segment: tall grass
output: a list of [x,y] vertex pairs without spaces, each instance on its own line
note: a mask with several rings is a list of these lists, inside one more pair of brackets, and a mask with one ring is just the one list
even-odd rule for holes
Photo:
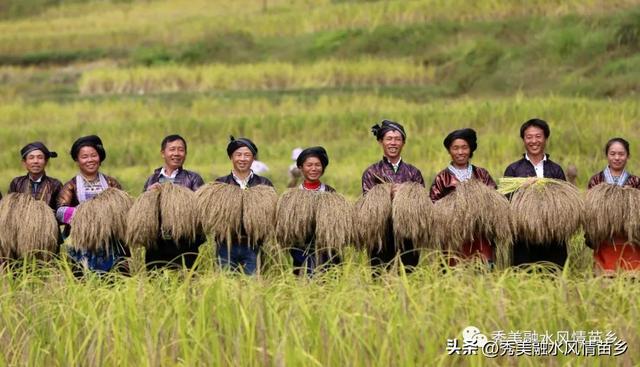
[[[48,267],[36,269],[28,265],[0,273],[0,340],[0,363],[7,365],[97,366],[102,365],[244,365],[365,365],[369,366],[514,364],[527,366],[571,364],[608,365],[632,365],[640,356],[638,345],[639,290],[634,281],[625,277],[611,279],[594,277],[587,272],[578,275],[516,272],[512,270],[490,272],[472,265],[444,272],[436,257],[425,255],[421,267],[410,276],[392,271],[372,280],[362,254],[350,253],[343,265],[311,279],[294,278],[289,265],[271,267],[255,278],[225,273],[212,266],[210,252],[205,245],[199,272],[180,271],[142,272],[130,277],[89,275],[79,280],[74,278],[67,263],[61,260]],[[482,357],[447,356],[446,339],[460,338],[461,330],[473,324],[487,335],[496,330],[551,332],[581,330],[613,331],[630,345],[627,353],[619,357],[503,357],[493,361]]]

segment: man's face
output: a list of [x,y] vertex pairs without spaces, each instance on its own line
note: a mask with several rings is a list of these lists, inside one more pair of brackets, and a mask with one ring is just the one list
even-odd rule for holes
[[245,147],[242,147],[235,150],[232,154],[230,159],[231,159],[233,165],[234,171],[243,173],[249,171],[252,164],[254,160],[253,154],[249,148]]
[[544,133],[542,129],[536,126],[529,126],[524,132],[524,136],[523,140],[526,152],[530,156],[538,156],[544,154],[546,143],[546,139]]
[[184,162],[186,158],[186,149],[185,145],[183,141],[179,139],[168,143],[167,143],[161,153],[167,167],[175,170],[183,166]]
[[24,167],[32,176],[37,177],[43,173],[46,166],[47,162],[45,155],[42,151],[38,150],[34,150],[26,155],[22,162]]
[[402,149],[405,143],[403,139],[402,135],[399,131],[395,130],[391,130],[387,132],[379,142],[382,147],[384,156],[389,159],[393,160],[400,157]]

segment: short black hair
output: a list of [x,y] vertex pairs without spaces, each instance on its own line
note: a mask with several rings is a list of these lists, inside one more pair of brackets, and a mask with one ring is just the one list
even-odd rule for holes
[[162,141],[161,144],[161,151],[165,151],[163,150],[165,149],[167,144],[175,141],[180,140],[182,141],[185,147],[185,152],[187,149],[187,144],[185,139],[179,135],[177,134],[167,135]]
[[614,138],[613,138],[608,141],[605,147],[605,155],[608,155],[608,152],[610,148],[614,143],[618,143],[622,144],[625,149],[627,153],[627,155],[630,155],[630,146],[628,141],[622,138],[618,137]]
[[533,118],[523,123],[520,129],[520,136],[523,140],[524,138],[524,134],[525,130],[532,126],[538,127],[539,128],[543,130],[545,138],[549,138],[550,134],[550,129],[546,121],[537,118]]

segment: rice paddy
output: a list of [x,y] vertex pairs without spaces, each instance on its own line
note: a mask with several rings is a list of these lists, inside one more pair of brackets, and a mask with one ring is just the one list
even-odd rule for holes
[[[640,360],[640,291],[636,275],[598,276],[593,271],[593,251],[585,245],[585,234],[596,241],[618,233],[638,239],[637,194],[603,185],[585,193],[588,179],[608,164],[602,150],[607,139],[621,135],[632,143],[628,172],[640,174],[636,153],[640,135],[639,73],[640,3],[636,0],[541,1],[366,1],[346,0],[182,1],[8,0],[0,3],[0,189],[0,254],[21,260],[1,265],[0,282],[0,366],[35,365],[58,366],[474,366],[497,365],[530,366],[636,366]],[[108,225],[79,224],[75,234],[95,246],[114,236],[131,247],[130,275],[86,273],[79,279],[64,251],[76,243],[69,238],[56,258],[29,256],[43,249],[58,250],[51,212],[5,194],[11,178],[25,173],[18,152],[25,143],[40,139],[60,154],[47,165],[47,174],[65,182],[79,170],[67,152],[77,136],[99,134],[108,154],[100,169],[123,184]],[[577,166],[577,190],[540,180],[539,186],[521,190],[522,182],[504,180],[501,185],[516,200],[509,205],[496,194],[461,185],[460,192],[432,205],[427,191],[435,175],[451,161],[441,142],[452,129],[474,127],[480,139],[472,163],[486,168],[498,182],[507,166],[524,154],[519,125],[532,117],[543,118],[552,126],[546,152],[562,167]],[[448,355],[447,340],[462,339],[462,330],[471,324],[488,336],[501,330],[513,337],[532,331],[539,333],[613,331],[629,348],[620,356],[518,356]],[[533,239],[556,237],[569,241],[569,259],[563,271],[553,273],[543,265],[525,271],[506,267],[505,252],[492,270],[479,261],[448,268],[440,246],[453,246],[476,232],[496,239],[506,249],[512,233]],[[392,202],[389,185],[378,185],[362,199],[361,173],[383,155],[369,128],[384,118],[402,122],[408,134],[401,158],[421,170],[427,189],[407,185],[397,191]],[[175,132],[186,138],[189,146],[185,168],[198,172],[208,183],[194,194],[170,185],[141,195],[146,178],[161,165],[160,140]],[[213,182],[232,170],[225,150],[229,135],[250,137],[258,146],[274,188],[243,189]],[[308,195],[302,190],[286,190],[293,147],[325,146],[331,161],[321,181],[337,189],[337,194]],[[153,249],[160,235],[192,238],[203,230],[209,238],[201,247],[196,270],[145,269],[141,248]],[[366,251],[379,248],[387,228],[420,243],[422,261],[411,274],[398,264],[373,278]],[[216,243],[240,236],[243,228],[262,248],[261,271],[252,277],[221,270],[215,259]],[[313,236],[317,247],[335,250],[344,262],[312,277],[294,277],[288,248],[301,245]],[[98,208],[80,217],[105,216]]]

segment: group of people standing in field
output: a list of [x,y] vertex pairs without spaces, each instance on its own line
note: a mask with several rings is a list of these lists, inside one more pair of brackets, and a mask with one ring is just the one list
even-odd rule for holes
[[[68,236],[73,217],[78,205],[95,197],[108,188],[122,188],[116,179],[101,172],[99,168],[108,155],[99,136],[92,135],[76,139],[70,150],[71,157],[77,164],[79,173],[64,184],[46,174],[45,168],[49,160],[58,156],[39,141],[23,146],[20,152],[27,174],[13,179],[8,192],[30,193],[35,199],[46,201],[54,211],[58,222],[64,226],[62,237]],[[383,152],[383,158],[366,169],[362,176],[362,191],[364,195],[377,184],[392,183],[392,198],[399,184],[411,182],[426,186],[420,170],[402,159],[401,154],[408,139],[404,127],[396,122],[385,120],[371,128]],[[430,188],[430,198],[434,203],[452,193],[460,182],[475,179],[492,188],[497,188],[496,183],[486,169],[471,164],[471,160],[478,146],[476,133],[472,128],[451,131],[442,143],[451,157],[451,163],[436,175]],[[525,150],[523,157],[506,168],[504,177],[550,178],[566,181],[563,169],[546,154],[545,147],[550,135],[550,128],[544,120],[532,119],[521,125],[520,134]],[[153,172],[145,182],[143,191],[153,190],[168,181],[195,191],[205,183],[198,173],[183,168],[187,153],[187,141],[179,135],[170,135],[161,140],[160,151],[165,164]],[[258,155],[258,147],[249,139],[231,137],[226,150],[232,166],[230,174],[217,178],[217,182],[238,186],[243,189],[259,185],[273,186],[270,180],[253,172],[250,167]],[[589,188],[602,183],[640,188],[640,179],[625,170],[630,153],[629,143],[620,137],[608,141],[604,149],[609,164],[589,180]],[[146,263],[151,267],[180,263],[190,267],[194,265],[199,246],[206,241],[206,236],[202,233],[188,243],[177,243],[171,238],[159,234],[156,247],[146,250]],[[303,179],[297,188],[312,191],[336,191],[321,180],[329,164],[329,156],[324,148],[318,146],[300,150],[297,155],[295,164]],[[513,247],[512,266],[546,261],[563,267],[567,257],[567,243],[539,244],[515,243]],[[239,240],[230,245],[217,243],[217,261],[223,268],[241,268],[246,274],[253,274],[259,265],[260,248]],[[388,230],[382,247],[369,251],[370,265],[375,268],[387,266],[398,259],[409,269],[418,265],[420,252],[406,239],[402,251],[397,250],[393,230]],[[621,260],[635,268],[640,267],[640,251],[632,243],[629,251],[621,252],[616,249],[616,241],[592,245],[597,266],[607,269],[615,269]],[[75,261],[95,271],[108,271],[129,254],[127,248],[119,247],[111,251],[89,251],[69,249],[68,254]],[[311,244],[308,250],[294,249],[290,251],[296,272],[312,273],[317,267],[341,262],[337,254],[315,254]],[[486,262],[494,262],[495,246],[487,241],[480,241],[463,248],[463,257],[479,257]]]

